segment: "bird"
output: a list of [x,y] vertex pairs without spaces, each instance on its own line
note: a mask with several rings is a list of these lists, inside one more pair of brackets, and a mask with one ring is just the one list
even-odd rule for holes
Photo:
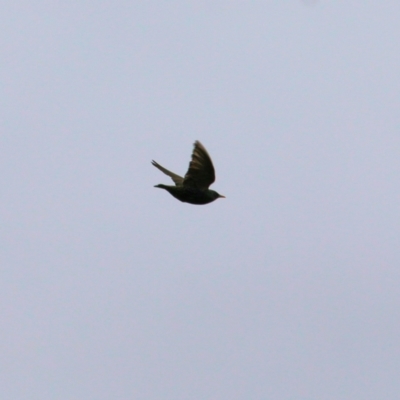
[[175,185],[170,185],[158,184],[153,187],[164,189],[170,193],[174,197],[182,202],[198,205],[204,205],[212,202],[219,198],[225,198],[225,196],[221,195],[215,191],[208,188],[215,180],[215,170],[211,159],[206,149],[199,141],[195,141],[190,163],[184,178],[168,170],[160,165],[156,161],[152,160],[152,165],[157,168],[172,179]]

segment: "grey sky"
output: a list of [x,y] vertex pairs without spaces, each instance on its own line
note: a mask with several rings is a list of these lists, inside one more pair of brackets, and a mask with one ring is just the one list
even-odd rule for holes
[[[0,274],[0,391],[6,400],[221,400],[396,400],[400,398],[400,185],[400,3],[396,1],[320,1],[313,3],[294,1],[212,2],[156,1],[4,2],[1,13],[0,204],[1,229]],[[171,181],[150,164],[151,158],[180,175],[185,173],[195,139],[202,141],[213,159],[218,179],[211,188],[228,197],[206,206],[185,205],[152,185]]]

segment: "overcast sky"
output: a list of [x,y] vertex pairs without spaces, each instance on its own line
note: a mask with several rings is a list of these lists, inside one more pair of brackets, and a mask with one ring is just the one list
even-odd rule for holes
[[[330,0],[308,1],[123,1],[5,1],[1,9],[0,206],[0,391],[4,400],[398,400],[400,396],[400,1]],[[212,188],[227,197],[206,206],[196,206],[180,202],[153,185],[173,182],[150,164],[152,159],[180,175],[186,173],[194,140],[201,140],[213,158],[217,179]]]

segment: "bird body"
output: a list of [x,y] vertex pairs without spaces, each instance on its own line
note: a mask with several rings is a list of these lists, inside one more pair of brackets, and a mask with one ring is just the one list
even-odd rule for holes
[[155,187],[165,189],[174,197],[183,202],[198,205],[203,205],[212,202],[218,198],[225,198],[215,191],[209,189],[209,187],[215,180],[215,171],[211,159],[203,145],[198,140],[194,144],[194,148],[188,170],[184,178],[166,169],[153,160],[152,165],[159,169],[165,174],[171,177],[175,184],[175,186],[161,184],[155,185]]
[[206,190],[206,191],[191,187],[166,185],[160,184],[154,186],[157,188],[161,188],[166,190],[173,196],[182,202],[186,202],[192,204],[199,205],[203,205],[212,202],[218,198],[223,197],[216,192],[212,190]]

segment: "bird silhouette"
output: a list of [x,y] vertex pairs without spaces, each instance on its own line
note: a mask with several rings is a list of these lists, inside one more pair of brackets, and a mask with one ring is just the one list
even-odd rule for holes
[[159,184],[153,187],[165,189],[174,197],[183,202],[198,205],[202,205],[210,203],[214,201],[218,198],[226,198],[215,191],[209,189],[209,187],[215,180],[215,170],[211,158],[203,145],[199,141],[195,141],[190,163],[189,168],[184,177],[182,177],[168,170],[153,160],[151,165],[153,165],[171,178],[176,186]]

